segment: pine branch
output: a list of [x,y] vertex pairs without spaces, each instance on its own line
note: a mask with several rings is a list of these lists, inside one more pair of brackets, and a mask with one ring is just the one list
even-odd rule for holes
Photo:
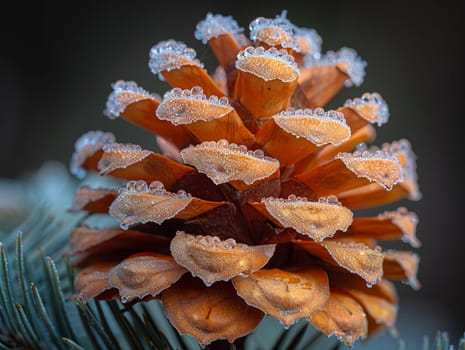
[[[67,249],[68,235],[72,228],[82,220],[83,216],[71,216],[65,211],[59,212],[52,210],[45,200],[36,201],[38,194],[31,203],[25,203],[24,207],[29,209],[27,214],[21,215],[25,219],[19,226],[9,232],[0,231],[0,350],[25,349],[72,349],[76,350],[89,349],[141,349],[167,350],[176,349],[183,350],[200,349],[198,343],[188,336],[180,335],[170,324],[164,315],[158,300],[127,305],[117,301],[84,303],[80,300],[73,301],[69,298],[73,293],[74,270],[69,259],[63,258],[63,252]],[[329,339],[315,330],[306,322],[299,322],[280,334],[271,349],[321,349],[321,339],[325,344],[325,349],[340,349],[339,342],[334,338]],[[213,343],[207,348],[214,349],[255,349],[261,343],[263,334],[276,334],[281,327],[269,322],[262,322],[257,331],[233,344],[222,342]],[[428,337],[424,339],[422,350],[450,349],[447,333],[438,332],[431,345]],[[42,188],[33,179],[23,185],[25,192]],[[69,193],[60,192],[60,196],[72,198],[77,183],[69,187]],[[68,176],[58,173],[54,186]],[[458,349],[465,350],[465,337],[459,340]],[[405,350],[405,342],[399,341],[398,350]],[[0,222],[5,222],[6,218],[0,218]],[[6,224],[1,227],[7,227],[12,225]]]

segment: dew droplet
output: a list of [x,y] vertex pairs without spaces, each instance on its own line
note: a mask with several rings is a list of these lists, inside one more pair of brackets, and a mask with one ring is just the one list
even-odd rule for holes
[[247,147],[244,145],[239,145],[237,149],[239,149],[237,150],[243,153],[246,153],[247,151]]
[[265,155],[264,151],[260,149],[256,149],[258,150],[255,150],[253,154],[255,158],[256,157],[259,158],[263,158]]
[[138,192],[146,192],[148,191],[148,187],[146,182],[141,180],[138,180],[135,185],[135,191]]
[[213,103],[218,104],[218,100],[219,100],[217,96],[213,95],[209,97],[209,102]]
[[226,239],[223,243],[223,247],[230,250],[231,249],[235,248],[236,244],[236,241],[234,239],[230,238]]
[[131,192],[133,192],[131,193],[136,192],[136,181],[134,180],[132,180],[128,182],[126,186],[127,191]]
[[203,93],[203,88],[199,86],[195,86],[191,88],[191,94],[194,95],[202,95]]
[[229,99],[227,97],[223,96],[224,97],[221,97],[218,101],[219,104],[225,106],[229,106]]
[[129,224],[127,224],[123,222],[121,223],[120,224],[121,229],[126,230],[130,229],[129,228]]
[[184,190],[178,190],[176,194],[177,194],[177,196],[181,198],[189,196],[188,195],[188,193]]
[[156,190],[163,189],[165,188],[162,182],[158,181],[155,181],[151,182],[149,186],[149,190],[152,191]]
[[341,204],[338,199],[335,195],[331,195],[327,197],[320,197],[318,200],[319,203],[321,203],[333,205],[341,205]]

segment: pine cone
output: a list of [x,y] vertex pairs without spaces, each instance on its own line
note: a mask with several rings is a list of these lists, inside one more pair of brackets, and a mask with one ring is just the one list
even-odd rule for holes
[[415,247],[420,246],[415,234],[417,216],[403,207],[371,217],[357,216],[356,209],[381,206],[407,197],[415,201],[420,198],[416,177],[415,156],[408,141],[402,140],[376,147],[366,147],[376,137],[373,125],[387,122],[389,115],[387,104],[378,93],[368,93],[348,101],[341,108],[326,111],[322,108],[342,87],[362,84],[366,64],[352,49],[344,48],[336,52],[320,53],[321,39],[315,31],[294,26],[283,13],[274,19],[256,18],[250,25],[250,40],[232,18],[210,14],[197,25],[195,36],[212,49],[220,64],[212,78],[196,58],[196,52],[182,43],[171,40],[158,43],[150,51],[150,69],[173,87],[162,99],[131,82],[116,81],[107,102],[106,114],[111,118],[122,118],[156,134],[161,154],[130,144],[117,143],[111,133],[91,130],[76,142],[71,171],[82,178],[88,170],[130,182],[116,190],[84,186],[79,189],[73,207],[75,211],[110,214],[121,226],[95,229],[84,225],[72,231],[70,252],[80,272],[75,281],[76,298],[119,299],[129,303],[161,298],[166,315],[177,330],[191,335],[204,345],[219,339],[234,340],[253,331],[265,315],[276,318],[286,327],[303,318],[328,335],[334,334],[348,345],[385,327],[394,329],[398,300],[392,280],[407,281],[414,289],[419,287],[416,275],[419,257],[410,251],[382,250],[377,241],[401,239]]

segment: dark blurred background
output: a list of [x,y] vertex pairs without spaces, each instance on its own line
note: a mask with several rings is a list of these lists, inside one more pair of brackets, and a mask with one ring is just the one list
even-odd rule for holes
[[420,187],[424,197],[420,202],[402,203],[419,214],[418,236],[424,244],[419,250],[421,257],[419,277],[423,285],[421,292],[411,292],[408,286],[398,285],[401,296],[399,328],[404,337],[420,341],[423,334],[434,335],[435,329],[448,330],[454,342],[465,329],[465,298],[463,287],[465,273],[464,236],[463,174],[459,169],[463,160],[462,136],[464,63],[464,34],[462,18],[465,14],[463,1],[418,2],[290,1],[260,3],[256,2],[195,0],[188,3],[165,0],[161,2],[124,1],[76,2],[17,4],[10,10],[1,9],[0,21],[0,177],[17,178],[26,172],[36,170],[46,159],[68,163],[76,138],[89,129],[100,129],[114,132],[120,142],[135,142],[147,148],[155,148],[154,137],[120,120],[110,121],[101,114],[112,82],[119,79],[134,80],[150,91],[163,93],[168,87],[151,74],[147,66],[149,48],[159,41],[171,38],[183,41],[197,50],[198,56],[213,71],[213,57],[210,50],[194,39],[193,34],[196,23],[209,11],[233,16],[245,27],[257,16],[273,17],[284,9],[288,9],[288,18],[298,25],[315,28],[323,38],[323,51],[349,46],[355,48],[368,63],[366,80],[361,87],[344,89],[329,106],[336,107],[349,98],[373,91],[380,92],[389,104],[391,115],[390,122],[378,129],[377,144],[405,137],[411,141],[417,154]]

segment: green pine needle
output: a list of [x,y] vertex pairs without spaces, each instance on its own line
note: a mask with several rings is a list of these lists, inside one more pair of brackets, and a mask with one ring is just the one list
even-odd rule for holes
[[[31,203],[25,203],[26,213],[15,215],[15,221],[20,215],[25,221],[9,233],[4,228],[13,226],[0,217],[1,228],[0,233],[0,350],[26,349],[89,350],[95,349],[112,350],[132,349],[137,350],[199,350],[200,346],[192,337],[178,334],[163,313],[160,300],[130,304],[124,304],[118,301],[91,301],[85,304],[81,299],[71,300],[74,291],[73,284],[75,272],[70,259],[62,257],[67,250],[70,230],[85,219],[85,215],[71,215],[64,211],[56,211],[39,195],[31,196]],[[296,349],[314,350],[323,348],[327,350],[343,348],[334,338],[329,339],[302,320],[283,332],[279,325],[264,322],[260,327],[270,333],[282,332],[270,347],[275,350]],[[450,350],[448,333],[438,332],[432,342],[426,337],[421,350]],[[56,171],[57,177],[54,186],[66,180],[68,191],[60,191],[60,198],[51,198],[69,203],[78,183],[71,184],[65,172]],[[245,342],[246,349],[263,349],[261,336],[266,332],[261,331],[248,336]],[[24,182],[24,191],[29,194],[41,188],[32,178],[31,183]],[[465,337],[459,341],[457,349],[465,350]],[[405,342],[399,341],[398,350],[406,350]],[[241,348],[236,343],[226,346],[231,350]],[[215,348],[217,342],[205,348]]]
[[31,290],[34,303],[36,310],[48,331],[51,337],[52,342],[56,348],[61,350],[64,349],[63,341],[58,334],[57,330],[52,320],[49,316],[45,307],[41,296],[37,288],[34,283],[31,283]]
[[68,338],[64,337],[62,339],[64,343],[68,346],[69,349],[76,350],[84,350],[86,349],[82,347],[75,342]]

